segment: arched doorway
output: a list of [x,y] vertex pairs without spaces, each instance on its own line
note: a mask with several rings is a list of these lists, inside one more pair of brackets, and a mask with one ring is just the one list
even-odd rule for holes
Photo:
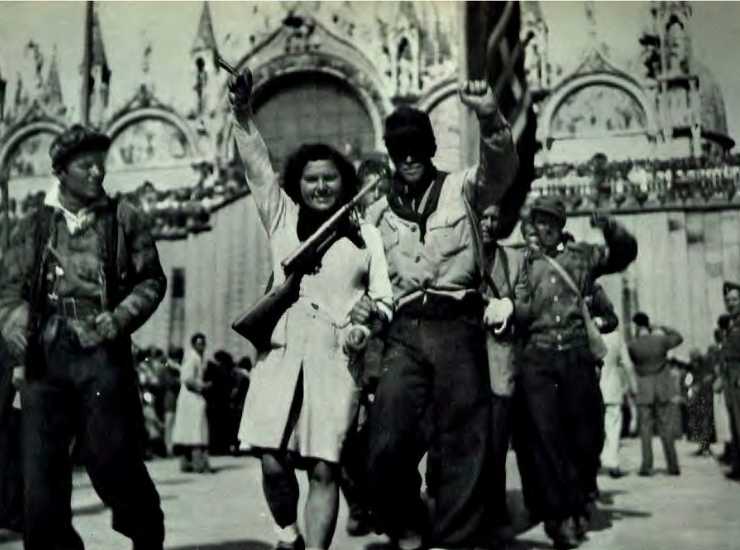
[[300,72],[275,78],[260,88],[254,102],[255,116],[261,132],[270,150],[276,170],[281,170],[287,157],[303,143],[314,142],[325,142],[354,158],[375,148],[375,143],[372,120],[357,94],[346,82],[329,74],[314,72]]

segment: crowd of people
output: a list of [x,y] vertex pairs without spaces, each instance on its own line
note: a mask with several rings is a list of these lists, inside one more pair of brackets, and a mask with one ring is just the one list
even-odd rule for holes
[[[146,453],[179,454],[182,472],[210,473],[210,453],[242,451],[259,459],[263,492],[274,523],[277,550],[327,550],[331,545],[337,523],[340,490],[350,504],[349,533],[383,532],[399,550],[503,549],[514,536],[506,495],[506,456],[513,447],[531,524],[541,523],[556,549],[576,548],[586,539],[599,498],[599,471],[620,478],[619,446],[625,397],[632,398],[638,412],[643,459],[639,474],[653,476],[652,441],[656,430],[662,441],[669,475],[681,475],[675,448],[677,414],[687,380],[668,355],[683,339],[672,328],[656,325],[642,312],[632,320],[637,332],[626,342],[618,317],[598,278],[627,268],[638,255],[638,242],[615,218],[596,212],[590,222],[604,234],[604,245],[579,242],[566,232],[567,207],[558,195],[540,195],[521,213],[523,247],[500,245],[503,208],[519,167],[511,132],[486,81],[461,83],[459,100],[478,117],[480,156],[475,165],[451,174],[435,168],[436,139],[427,113],[400,105],[385,119],[384,140],[395,170],[376,160],[356,168],[342,153],[326,143],[303,144],[287,161],[281,177],[275,171],[251,110],[251,74],[247,71],[229,80],[234,140],[275,261],[267,309],[259,309],[258,329],[268,340],[240,328],[260,352],[255,367],[220,350],[209,359],[206,334],[194,333],[183,350],[132,350],[130,336],[153,312],[165,294],[166,281],[148,223],[127,201],[108,197],[102,187],[110,138],[77,124],[58,137],[49,149],[58,183],[35,212],[19,222],[0,269],[0,349],[2,360],[0,421],[22,416],[16,444],[20,449],[17,501],[21,513],[12,526],[23,531],[26,550],[85,548],[71,521],[72,442],[103,502],[112,509],[113,528],[132,540],[135,550],[162,550],[166,530],[158,493],[145,466]],[[740,384],[740,286],[730,284],[724,289],[728,309],[710,370],[693,361],[690,406],[708,406],[705,384],[724,392],[732,435],[730,477],[740,477]],[[299,527],[299,471],[308,479],[303,521]],[[364,199],[346,216],[341,209],[360,193]],[[707,435],[702,415],[695,415],[695,432]]]
[[[210,360],[206,360],[204,335],[197,334],[192,337],[189,353],[185,354],[182,348],[173,348],[166,354],[160,348],[134,349],[133,353],[139,381],[146,433],[146,453],[149,458],[178,456],[182,457],[182,471],[210,472],[207,455],[239,454],[237,433],[243,405],[249,385],[252,362],[248,355],[236,361],[225,349],[216,351]],[[193,465],[193,452],[195,448],[197,465]]]

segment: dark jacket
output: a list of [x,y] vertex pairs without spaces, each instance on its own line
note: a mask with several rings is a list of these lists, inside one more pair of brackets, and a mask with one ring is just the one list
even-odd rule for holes
[[[99,233],[104,263],[103,283],[105,287],[106,309],[112,312],[119,326],[121,350],[130,353],[130,335],[150,317],[164,296],[166,289],[166,280],[146,218],[128,202],[105,199],[96,208],[95,226]],[[48,206],[44,206],[17,223],[9,248],[0,261],[0,331],[5,335],[14,328],[25,327],[29,342],[35,342],[43,323],[47,297],[46,280],[47,244],[52,226],[59,212]],[[25,353],[30,350],[15,350],[19,363],[36,367],[37,360],[32,360]]]
[[682,335],[676,330],[666,327],[662,327],[663,334],[654,332],[634,339],[628,346],[630,357],[633,362],[637,376],[647,376],[656,374],[664,370],[667,360],[667,353],[672,349],[679,346],[683,341]]
[[[540,251],[528,250],[519,281],[515,289],[514,314],[518,326],[528,326],[530,340],[543,347],[564,349],[587,342],[586,330],[578,296]],[[605,245],[590,244],[583,242],[569,242],[561,244],[553,257],[568,273],[579,288],[582,297],[592,295],[594,282],[600,276],[624,270],[637,257],[637,241],[620,223],[613,221],[604,228]]]

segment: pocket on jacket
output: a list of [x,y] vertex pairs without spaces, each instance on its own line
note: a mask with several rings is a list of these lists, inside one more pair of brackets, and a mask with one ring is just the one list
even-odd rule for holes
[[472,245],[466,237],[465,224],[469,223],[465,211],[459,214],[451,215],[430,225],[427,230],[427,241],[433,242],[436,250],[443,257],[448,257],[456,254]]

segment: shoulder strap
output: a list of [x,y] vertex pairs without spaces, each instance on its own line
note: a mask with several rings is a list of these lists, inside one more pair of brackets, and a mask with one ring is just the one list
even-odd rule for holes
[[562,265],[553,258],[543,253],[543,256],[559,274],[570,288],[575,292],[579,299],[583,300],[582,294],[579,288],[573,279],[570,275],[562,266]]

